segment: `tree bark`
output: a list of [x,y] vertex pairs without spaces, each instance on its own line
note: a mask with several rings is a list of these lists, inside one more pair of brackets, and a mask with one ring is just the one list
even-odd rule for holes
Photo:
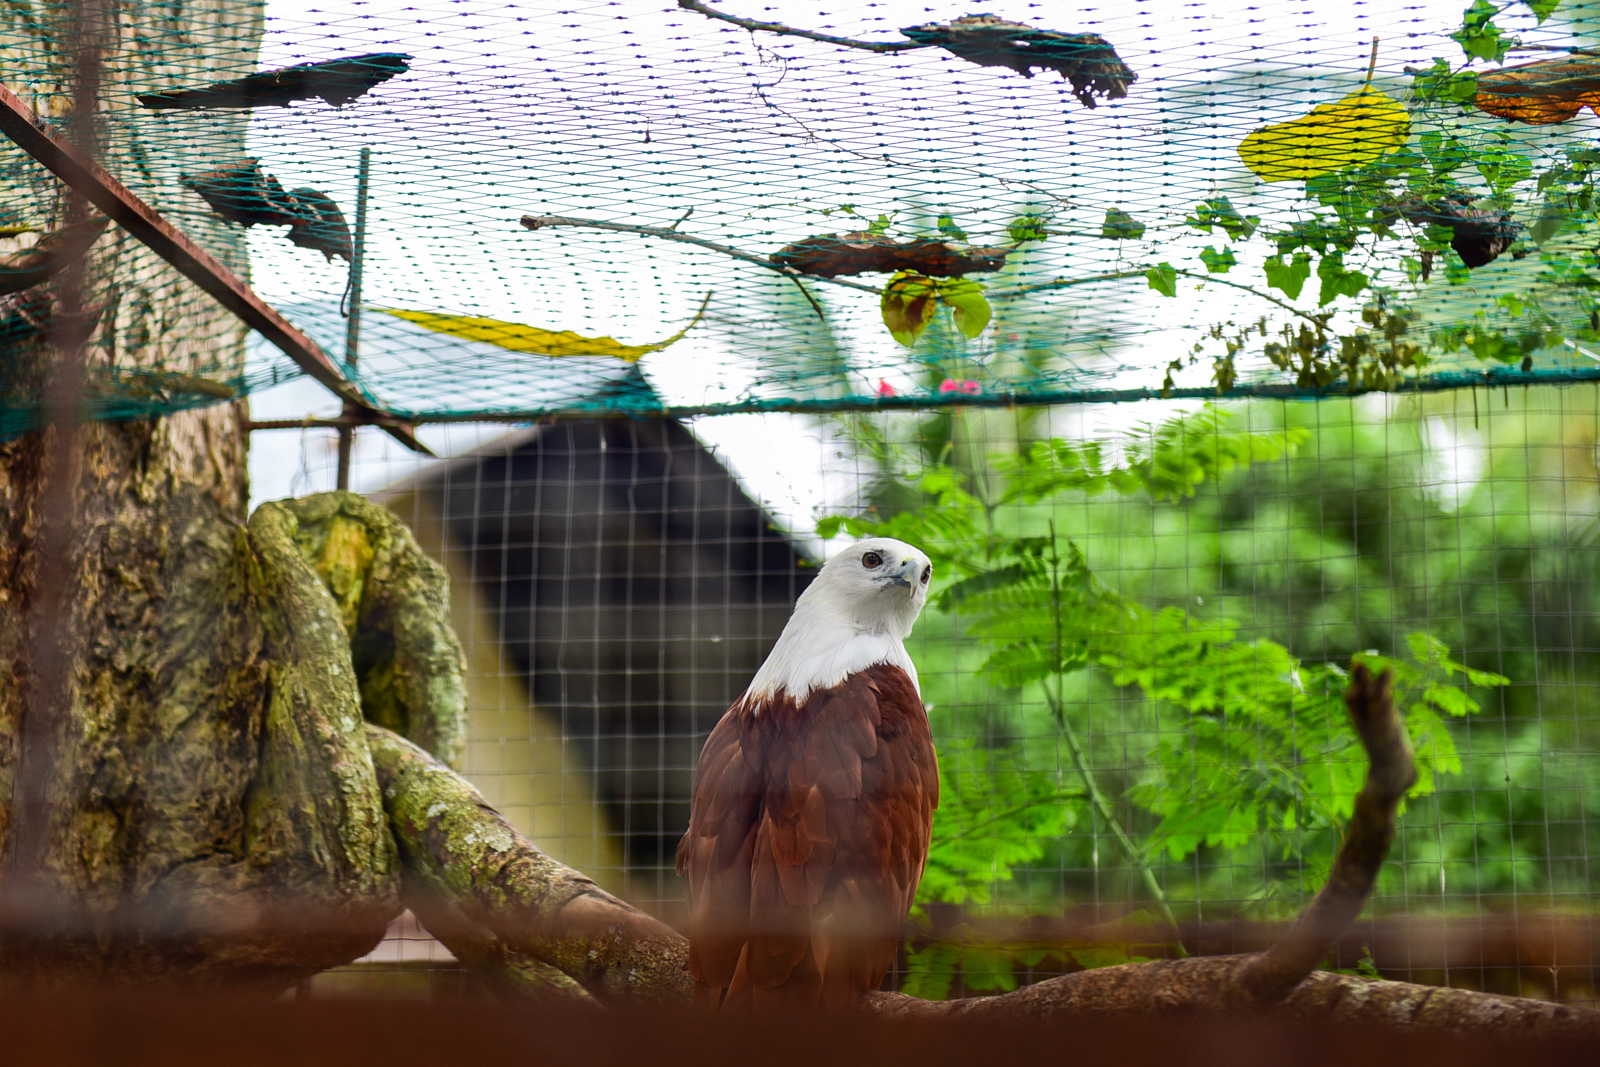
[[425,926],[461,959],[478,961],[498,984],[539,994],[572,990],[548,971],[552,967],[597,1000],[610,1004],[666,1004],[687,1002],[692,994],[685,940],[676,931],[598,888],[589,878],[545,856],[497,814],[468,782],[420,749],[379,726],[367,726],[368,739],[405,869],[405,900]]

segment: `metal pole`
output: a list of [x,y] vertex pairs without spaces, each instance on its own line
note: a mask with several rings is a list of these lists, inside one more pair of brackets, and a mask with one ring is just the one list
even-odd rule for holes
[[[54,286],[49,339],[53,364],[45,400],[46,428],[36,432],[34,447],[42,459],[37,477],[39,528],[31,540],[36,563],[31,610],[31,643],[26,660],[24,709],[16,726],[16,774],[7,907],[22,916],[53,901],[43,878],[54,846],[53,803],[58,799],[57,768],[65,750],[68,723],[73,712],[73,679],[80,652],[74,647],[74,624],[82,591],[75,556],[81,534],[81,516],[77,514],[90,325],[91,256],[87,250],[69,261]],[[63,22],[65,51],[72,59],[70,140],[85,159],[93,159],[99,150],[97,106],[101,87],[105,23],[101,0],[79,0],[67,6]],[[78,189],[65,189],[62,219],[64,228],[82,228],[91,221],[91,205]]]
[[[355,226],[349,280],[349,310],[347,322],[345,361],[347,377],[353,377],[359,358],[359,340],[363,293],[362,286],[368,203],[371,153],[369,147],[363,147],[360,153]],[[337,489],[348,490],[351,459],[355,429],[345,425],[338,430]],[[347,404],[345,415],[352,414]]]

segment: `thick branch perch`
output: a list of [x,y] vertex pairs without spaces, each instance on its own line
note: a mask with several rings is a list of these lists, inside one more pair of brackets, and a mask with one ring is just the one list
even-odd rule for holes
[[[909,1020],[969,1019],[1002,1022],[1096,1017],[1137,1019],[1185,1013],[1238,1016],[1262,1005],[1241,994],[1241,979],[1257,956],[1220,956],[1132,964],[1088,970],[1043,982],[1000,996],[933,1003],[894,993],[867,994],[857,1006],[870,1014]],[[1272,1017],[1300,1021],[1491,1036],[1522,1034],[1566,1034],[1600,1040],[1600,1013],[1542,1001],[1402,982],[1390,982],[1316,971],[1269,1010]]]
[[403,897],[426,927],[464,961],[498,969],[495,977],[508,984],[529,985],[519,970],[534,973],[541,990],[551,986],[545,964],[563,973],[598,1000],[612,1004],[688,1004],[692,994],[685,939],[669,927],[608,894],[584,876],[547,857],[518,834],[467,781],[427,753],[380,726],[367,725],[367,737],[393,832],[399,845],[404,873]]
[[1313,970],[1367,903],[1395,832],[1395,812],[1416,775],[1404,728],[1394,708],[1388,672],[1376,677],[1358,663],[1344,697],[1369,761],[1368,776],[1328,882],[1280,942],[1259,955],[1191,958],[1088,970],[1041,983],[1003,996],[933,1004],[894,994],[875,993],[862,1000],[864,1010],[897,1017],[1017,1019],[1091,1015],[1140,1016],[1176,1010],[1232,1013],[1270,1008],[1294,1018],[1465,1032],[1539,1031],[1600,1037],[1600,1014],[1542,1002],[1409,983],[1377,981]]

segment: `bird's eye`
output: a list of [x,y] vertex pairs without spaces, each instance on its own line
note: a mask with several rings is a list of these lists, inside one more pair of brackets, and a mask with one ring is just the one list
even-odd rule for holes
[[931,566],[925,566],[921,575],[921,580],[922,584],[927,584],[931,577]]
[[869,569],[874,569],[882,565],[883,561],[883,557],[879,553],[870,551],[864,554],[862,558],[863,566]]

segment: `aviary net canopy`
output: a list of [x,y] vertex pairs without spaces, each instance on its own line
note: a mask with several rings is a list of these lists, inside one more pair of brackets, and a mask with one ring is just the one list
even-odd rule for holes
[[[559,412],[695,413],[1110,399],[1156,395],[1321,394],[1600,378],[1591,102],[1600,103],[1600,9],[1585,3],[1284,4],[1137,2],[1072,8],[992,2],[987,20],[917,3],[678,6],[667,0],[511,5],[482,1],[268,3],[262,44],[198,65],[195,35],[236,31],[174,3],[169,32],[154,34],[105,78],[97,152],[106,169],[236,271],[339,360],[347,354],[352,257],[361,260],[360,324],[351,376],[378,406],[417,420],[532,417]],[[219,401],[302,373],[266,346],[244,361],[238,333],[219,320],[216,337],[154,369],[105,343],[91,362],[97,415],[129,417]],[[46,327],[25,252],[61,225],[54,177],[10,144],[0,155],[5,194],[5,345],[13,348]],[[6,8],[0,78],[51,123],[70,128],[61,9],[38,3]],[[0,412],[0,432],[25,430],[40,396],[14,374]],[[92,304],[110,322],[140,300],[106,268]],[[150,255],[115,227],[99,241],[132,260]],[[355,235],[363,150],[369,150],[364,242]],[[168,273],[169,300],[211,299]]]

